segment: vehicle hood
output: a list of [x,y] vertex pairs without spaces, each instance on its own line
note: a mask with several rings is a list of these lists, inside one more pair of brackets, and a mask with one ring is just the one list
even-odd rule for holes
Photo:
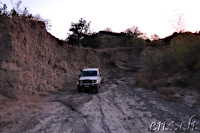
[[80,77],[79,80],[98,80],[98,76],[83,76],[85,77]]

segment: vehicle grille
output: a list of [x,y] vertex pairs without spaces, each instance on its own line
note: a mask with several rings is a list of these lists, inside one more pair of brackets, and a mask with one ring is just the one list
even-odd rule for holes
[[92,80],[83,80],[83,83],[92,83]]

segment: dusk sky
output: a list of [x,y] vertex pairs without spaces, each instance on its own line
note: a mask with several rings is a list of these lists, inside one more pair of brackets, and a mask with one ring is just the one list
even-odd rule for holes
[[[80,18],[82,18],[88,21],[91,21],[91,30],[97,32],[103,30],[107,28],[111,28],[113,32],[121,32],[132,26],[138,26],[141,32],[146,33],[148,38],[153,34],[157,34],[162,38],[171,34],[176,31],[178,18],[182,13],[182,16],[186,31],[192,31],[190,32],[200,31],[200,19],[199,15],[200,11],[199,5],[200,1],[198,0],[103,0],[99,1],[95,0],[22,0],[21,9],[23,10],[24,7],[28,7],[29,12],[34,15],[39,14],[45,19],[51,19],[52,27],[50,33],[56,37],[62,39],[66,38],[70,28],[71,22],[78,22]],[[16,4],[17,0],[0,0],[0,2],[7,4],[9,10],[14,6],[10,3]]]

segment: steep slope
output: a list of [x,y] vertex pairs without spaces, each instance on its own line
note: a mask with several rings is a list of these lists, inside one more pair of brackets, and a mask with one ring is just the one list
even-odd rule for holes
[[0,18],[0,31],[1,29],[0,38],[0,75],[1,73],[0,82],[0,93],[4,95],[15,99],[19,99],[30,94],[47,94],[52,91],[56,91],[63,88],[64,85],[68,83],[76,84],[76,80],[81,69],[87,67],[102,67],[102,74],[107,78],[112,78],[115,74],[115,77],[123,76],[125,74],[129,74],[137,69],[141,65],[138,65],[140,49],[131,48],[127,48],[109,49],[98,50],[87,48],[79,48],[67,45],[66,42],[60,40],[56,38],[51,35],[45,30],[45,26],[43,22],[30,20],[25,20],[17,18],[9,19],[11,18]]

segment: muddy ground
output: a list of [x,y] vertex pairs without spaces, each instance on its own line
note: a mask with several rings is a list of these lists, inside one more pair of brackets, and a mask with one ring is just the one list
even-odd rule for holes
[[[75,86],[69,87],[63,91],[46,96],[39,96],[31,98],[25,98],[24,101],[11,101],[1,96],[0,117],[0,132],[5,133],[79,133],[133,133],[166,132],[200,132],[200,106],[190,106],[192,103],[181,101],[177,102],[171,101],[167,101],[159,97],[157,93],[152,90],[148,90],[135,86],[134,77],[108,81],[103,84],[98,94],[95,94],[91,91],[80,93],[78,93]],[[187,98],[192,98],[192,96]]]

